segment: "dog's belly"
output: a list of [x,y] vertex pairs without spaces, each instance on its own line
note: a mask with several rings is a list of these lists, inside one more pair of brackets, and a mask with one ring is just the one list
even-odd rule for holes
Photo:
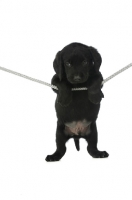
[[65,133],[72,136],[74,135],[78,135],[82,136],[86,135],[90,133],[90,126],[91,122],[84,119],[85,120],[80,121],[76,121],[65,123]]

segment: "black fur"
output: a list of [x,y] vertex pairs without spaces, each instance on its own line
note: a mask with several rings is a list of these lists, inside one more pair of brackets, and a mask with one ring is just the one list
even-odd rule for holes
[[[102,158],[110,156],[106,151],[99,151],[97,148],[97,133],[96,122],[100,108],[100,104],[101,100],[104,96],[101,90],[101,85],[103,78],[99,71],[102,60],[101,56],[95,48],[87,46],[83,44],[79,43],[73,43],[68,45],[58,52],[54,61],[53,64],[56,73],[52,79],[52,84],[57,86],[59,90],[54,90],[57,94],[55,105],[58,120],[57,124],[56,137],[56,142],[57,148],[54,154],[46,156],[46,161],[57,161],[61,159],[64,155],[66,151],[66,147],[65,144],[70,138],[74,138],[77,150],[79,150],[79,138],[84,138],[88,143],[87,149],[90,155],[95,158]],[[82,135],[69,135],[65,134],[65,124],[70,123],[74,121],[81,121],[85,119],[90,122],[90,133],[86,135],[80,136]],[[71,91],[71,88],[75,88],[78,87],[87,87],[89,90],[81,91]]]

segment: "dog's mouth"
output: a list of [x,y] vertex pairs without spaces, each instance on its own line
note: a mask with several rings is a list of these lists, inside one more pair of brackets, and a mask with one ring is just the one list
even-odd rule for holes
[[74,84],[75,82],[75,84],[78,83],[82,83],[86,81],[83,80],[73,80],[75,81],[70,82]]

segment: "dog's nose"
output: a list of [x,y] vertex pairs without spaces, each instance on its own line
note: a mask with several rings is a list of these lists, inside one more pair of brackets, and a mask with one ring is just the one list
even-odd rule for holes
[[81,77],[77,75],[78,76],[74,76],[74,81],[78,81],[77,82],[81,80]]

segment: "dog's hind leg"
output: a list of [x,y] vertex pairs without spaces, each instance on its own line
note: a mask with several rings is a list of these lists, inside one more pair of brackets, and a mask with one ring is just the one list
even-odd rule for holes
[[104,158],[109,156],[109,154],[105,151],[99,151],[97,148],[97,133],[96,122],[92,122],[91,125],[91,133],[85,138],[88,143],[88,147],[87,148],[88,152],[92,157],[97,158]]
[[56,136],[56,144],[57,148],[55,152],[51,155],[47,155],[46,159],[45,160],[49,162],[54,161],[59,161],[64,155],[66,151],[66,148],[65,144],[69,138],[64,134],[64,128],[65,126],[61,124],[58,123],[57,125]]

